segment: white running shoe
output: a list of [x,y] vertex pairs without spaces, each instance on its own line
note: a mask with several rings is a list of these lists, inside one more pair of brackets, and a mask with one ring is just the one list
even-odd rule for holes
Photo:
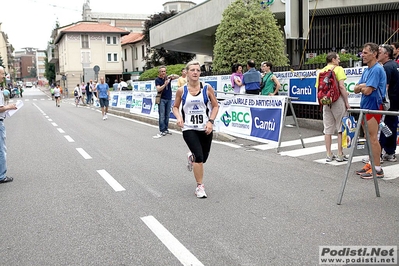
[[194,155],[190,152],[188,152],[187,155],[187,167],[188,171],[190,171],[191,172],[193,168]]
[[106,120],[106,116],[104,114],[103,119],[104,120]]
[[106,113],[105,115],[105,119],[108,119],[108,117]]
[[195,196],[196,194],[197,198],[207,198],[207,196],[205,192],[204,185],[202,184],[200,185],[198,185],[195,191]]

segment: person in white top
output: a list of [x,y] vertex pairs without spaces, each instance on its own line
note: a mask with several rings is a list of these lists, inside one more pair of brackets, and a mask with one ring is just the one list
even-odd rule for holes
[[[188,79],[188,83],[177,90],[173,108],[173,112],[177,120],[177,125],[182,128],[183,133],[183,137],[191,153],[189,156],[192,161],[194,174],[197,184],[195,193],[198,198],[207,198],[205,191],[203,181],[204,168],[203,164],[207,161],[210,151],[213,135],[213,124],[218,112],[218,103],[213,88],[208,84],[202,84],[199,80],[201,72],[200,67],[200,63],[196,61],[191,61],[186,66],[187,75]],[[180,113],[180,105],[182,106]]]
[[120,83],[118,85],[118,89],[119,91],[126,90],[128,89],[128,85],[127,84],[122,77],[120,80]]

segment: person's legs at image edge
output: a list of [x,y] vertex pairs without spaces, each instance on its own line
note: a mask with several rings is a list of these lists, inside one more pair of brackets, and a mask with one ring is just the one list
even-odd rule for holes
[[0,180],[2,180],[6,178],[7,167],[6,162],[6,153],[7,151],[5,142],[6,140],[6,135],[4,123],[2,120],[0,123]]

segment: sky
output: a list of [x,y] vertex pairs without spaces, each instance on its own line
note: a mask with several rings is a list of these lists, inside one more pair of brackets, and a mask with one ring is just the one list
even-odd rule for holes
[[[55,26],[57,19],[61,27],[82,20],[82,8],[86,0],[69,0],[65,1],[45,0],[10,0],[1,10],[0,15],[1,31],[8,35],[8,42],[13,45],[14,49],[18,51],[25,47],[31,47],[43,50],[47,49],[47,44],[50,39],[51,33]],[[92,12],[124,13],[141,14],[152,14],[163,11],[163,4],[169,0],[113,0],[109,1],[101,0],[90,0],[90,5]],[[189,0],[198,4],[206,0]]]

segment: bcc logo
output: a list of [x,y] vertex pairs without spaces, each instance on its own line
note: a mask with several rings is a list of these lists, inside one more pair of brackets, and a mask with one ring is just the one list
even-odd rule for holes
[[249,116],[251,115],[248,113],[238,112],[232,111],[230,115],[227,111],[221,116],[221,121],[223,122],[226,127],[228,127],[231,122],[247,123],[248,124],[250,123]]

